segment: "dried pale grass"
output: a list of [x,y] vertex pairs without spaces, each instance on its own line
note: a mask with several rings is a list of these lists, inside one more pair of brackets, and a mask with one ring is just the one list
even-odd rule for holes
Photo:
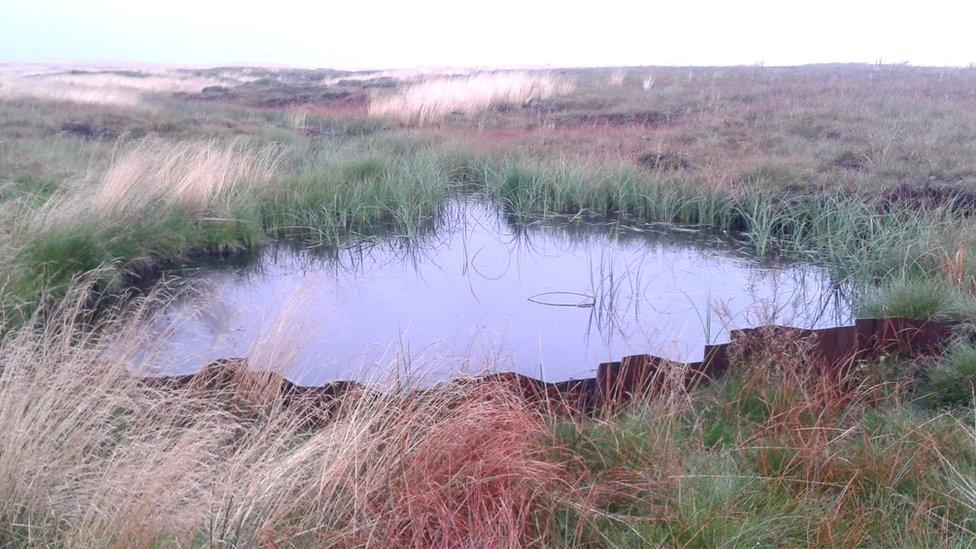
[[105,88],[80,85],[68,85],[61,82],[21,80],[5,80],[0,82],[0,100],[7,99],[23,99],[27,98],[51,101],[106,105],[118,107],[133,107],[139,105],[141,100],[141,93],[137,90],[126,88]]
[[439,78],[411,86],[395,95],[373,99],[369,107],[369,115],[380,117],[387,117],[410,123],[423,123],[435,121],[455,112],[471,115],[500,104],[521,104],[534,99],[543,99],[572,91],[572,84],[545,73],[517,72],[495,72],[457,78]]
[[[551,460],[545,442],[551,427],[541,414],[505,387],[450,384],[420,392],[359,390],[347,393],[336,416],[312,418],[317,409],[286,406],[281,398],[255,398],[255,390],[281,395],[281,383],[266,383],[271,374],[233,370],[240,379],[219,389],[155,389],[136,380],[127,369],[149,367],[118,356],[118,339],[133,347],[145,337],[140,324],[117,316],[94,331],[81,325],[82,308],[61,308],[9,333],[0,345],[0,487],[0,544],[150,547],[166,544],[428,546],[521,546],[539,543],[559,501],[561,465]],[[83,303],[81,290],[63,303]]]
[[609,79],[609,85],[615,87],[623,87],[628,71],[625,69],[616,69],[611,71]]
[[417,68],[384,70],[376,71],[366,71],[348,74],[337,77],[326,78],[322,80],[322,85],[334,85],[343,81],[366,81],[387,78],[403,82],[421,81],[433,77],[447,77],[466,76],[476,73],[475,69],[445,67],[419,67]]
[[224,143],[212,140],[171,143],[148,138],[139,142],[119,155],[93,185],[77,185],[67,190],[61,198],[52,199],[33,216],[33,227],[40,231],[69,225],[80,220],[111,223],[121,218],[146,216],[148,212],[165,212],[177,208],[194,215],[226,215],[235,203],[259,192],[275,181],[280,155],[274,148],[258,148],[235,141]]
[[308,126],[309,112],[307,108],[301,107],[289,107],[284,110],[283,119],[285,127],[301,132],[307,131]]
[[78,103],[106,105],[127,108],[144,105],[144,93],[197,93],[205,87],[223,84],[220,80],[194,76],[168,71],[139,71],[138,76],[107,72],[69,72],[62,68],[50,68],[45,70],[35,71],[10,69],[0,72],[0,99],[37,99]]
[[120,157],[107,171],[93,200],[93,206],[103,213],[119,213],[152,205],[176,206],[191,211],[200,211],[232,201],[234,193],[248,192],[272,182],[279,162],[279,155],[272,148],[258,149],[234,141],[224,145],[213,140],[170,143],[148,140],[143,141]]

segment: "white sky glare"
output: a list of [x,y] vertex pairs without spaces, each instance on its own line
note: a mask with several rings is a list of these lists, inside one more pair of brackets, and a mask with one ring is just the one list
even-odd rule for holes
[[320,1],[279,0],[272,2],[185,0],[146,2],[138,0],[0,0],[0,62],[31,62],[47,61],[213,65],[252,64],[346,68],[403,68],[421,66],[478,66],[545,65],[549,66],[795,64],[831,62],[877,62],[964,66],[976,63],[976,2],[932,0],[924,2],[829,0],[816,2],[766,1],[717,2],[697,0],[660,2],[609,0],[589,2],[513,0],[477,1]]

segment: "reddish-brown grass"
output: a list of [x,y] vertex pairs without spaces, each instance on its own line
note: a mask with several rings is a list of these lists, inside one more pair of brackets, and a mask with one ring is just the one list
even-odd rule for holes
[[550,521],[560,493],[565,492],[560,464],[553,462],[545,444],[550,427],[543,416],[500,384],[494,384],[455,405],[445,416],[418,428],[427,431],[427,437],[417,445],[403,448],[403,469],[395,476],[383,503],[384,537],[391,545],[404,546],[471,547],[518,547],[540,542],[544,525]]

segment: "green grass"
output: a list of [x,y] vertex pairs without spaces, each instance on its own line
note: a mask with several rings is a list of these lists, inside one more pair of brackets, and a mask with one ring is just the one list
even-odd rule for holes
[[[908,269],[931,271],[925,251],[952,246],[953,211],[884,207],[864,196],[843,193],[785,198],[762,190],[739,193],[709,187],[689,176],[640,171],[630,166],[585,164],[562,159],[542,162],[511,156],[479,155],[409,138],[387,138],[346,141],[277,142],[285,159],[278,181],[256,195],[235,196],[228,212],[190,216],[180,211],[155,211],[142,219],[127,219],[94,228],[82,220],[57,234],[13,231],[22,248],[18,272],[27,279],[13,282],[25,299],[43,286],[61,286],[73,277],[102,264],[118,270],[207,251],[243,249],[279,238],[296,239],[318,245],[334,246],[352,236],[369,237],[380,233],[414,234],[421,223],[435,215],[446,202],[466,192],[484,192],[517,219],[527,220],[550,215],[590,211],[608,217],[695,225],[714,232],[742,232],[759,256],[781,254],[825,264],[840,278],[872,282],[905,275]],[[917,318],[969,311],[964,303],[949,302],[950,289],[912,307],[908,288],[894,288],[868,294],[868,308],[878,309],[877,300],[890,298],[889,310]],[[950,296],[958,302],[969,298],[960,292]],[[21,206],[27,213],[41,206]]]
[[901,317],[936,320],[950,320],[974,317],[974,303],[972,297],[953,285],[933,277],[926,278],[898,278],[886,281],[880,286],[866,291],[860,305],[859,312],[861,316],[878,318],[883,317]]
[[[722,380],[691,395],[637,404],[613,416],[565,423],[555,431],[556,444],[567,450],[600,508],[585,515],[567,510],[562,517],[557,545],[585,543],[625,546],[837,546],[884,545],[963,546],[973,541],[974,509],[953,495],[955,474],[943,460],[964,471],[976,471],[976,449],[971,445],[972,415],[960,422],[939,410],[904,404],[896,394],[869,384],[853,389],[833,389],[802,371],[802,356],[785,359],[776,353],[771,364],[759,357],[737,364]],[[810,390],[819,385],[820,395]]]
[[270,235],[295,237],[321,245],[335,245],[352,235],[368,236],[391,231],[408,235],[416,231],[419,224],[433,216],[445,202],[456,195],[457,183],[451,180],[447,168],[438,163],[436,157],[425,148],[389,152],[384,148],[362,144],[363,150],[308,149],[295,151],[294,169],[261,205],[262,224]]
[[931,369],[926,372],[926,383],[919,389],[924,395],[924,399],[927,404],[935,408],[950,407],[963,407],[972,406],[976,397],[976,347],[969,343],[959,343],[950,349]]
[[[24,100],[3,102],[0,119],[0,303],[23,316],[4,315],[0,341],[0,362],[19,366],[0,370],[0,383],[8,388],[10,433],[59,428],[69,418],[88,417],[95,439],[78,429],[61,434],[75,442],[68,457],[56,437],[32,439],[59,468],[39,470],[48,462],[0,449],[0,460],[12,471],[41,471],[51,490],[18,485],[31,505],[8,506],[10,520],[0,525],[0,544],[53,539],[66,530],[89,542],[113,543],[117,523],[87,529],[76,520],[78,509],[91,509],[85,480],[98,473],[125,489],[166,466],[151,459],[113,462],[114,478],[89,448],[118,442],[109,417],[122,407],[126,451],[139,456],[183,456],[175,440],[197,428],[209,442],[199,450],[215,468],[192,468],[193,482],[165,487],[190,495],[165,502],[171,510],[191,509],[175,532],[138,531],[138,540],[157,545],[233,540],[248,545],[293,540],[355,544],[363,528],[394,527],[404,515],[398,506],[379,519],[335,485],[322,481],[334,500],[324,501],[305,490],[314,474],[297,466],[270,497],[264,478],[228,483],[224,497],[255,496],[255,502],[216,501],[243,513],[236,524],[202,505],[199,487],[228,474],[227,459],[249,472],[281,463],[293,445],[317,453],[303,434],[282,446],[271,428],[248,447],[246,421],[214,410],[220,429],[153,412],[160,397],[112,376],[102,386],[84,386],[78,373],[96,373],[103,362],[75,331],[56,342],[49,337],[60,328],[33,314],[77,289],[77,279],[97,275],[96,291],[118,290],[137,274],[202,253],[248,251],[277,239],[327,250],[358,239],[422,234],[448,201],[471,194],[494,202],[517,221],[584,212],[634,221],[677,223],[741,237],[762,258],[786,257],[819,263],[853,288],[859,315],[971,320],[976,316],[973,209],[976,198],[976,72],[890,67],[815,67],[800,69],[630,69],[622,87],[607,86],[608,70],[569,71],[578,84],[575,94],[466,116],[456,115],[428,128],[401,127],[355,110],[379,84],[387,94],[395,82],[321,84],[329,71],[260,71],[261,80],[229,87],[220,101],[158,94],[137,110]],[[962,338],[940,359],[888,358],[857,368],[855,384],[837,384],[811,377],[802,356],[782,347],[739,359],[728,375],[692,394],[676,393],[636,404],[616,414],[584,419],[550,419],[541,442],[561,481],[529,530],[554,546],[970,546],[976,538],[976,425],[972,425],[976,348]],[[81,207],[62,223],[45,224],[62,200],[91,198],[111,165],[143,136],[171,143],[203,139],[274,151],[280,161],[270,184],[243,185],[196,209],[178,203],[143,206],[133,215],[100,215]],[[334,518],[321,510],[349,507],[357,518],[326,539],[307,533]],[[441,495],[458,481],[477,486],[504,476],[446,470]],[[390,468],[372,467],[376,502],[398,487]],[[418,464],[362,438],[358,441],[403,468]],[[363,466],[356,453],[344,482],[362,482]],[[465,430],[439,433],[448,450]],[[84,475],[61,475],[65,466],[83,462]],[[286,107],[309,110],[302,125]],[[495,433],[506,439],[506,410]],[[430,508],[404,496],[408,509]],[[399,437],[425,435],[411,425]],[[131,518],[126,507],[104,516]],[[30,404],[58,402],[60,411]],[[118,398],[108,409],[103,393]]]

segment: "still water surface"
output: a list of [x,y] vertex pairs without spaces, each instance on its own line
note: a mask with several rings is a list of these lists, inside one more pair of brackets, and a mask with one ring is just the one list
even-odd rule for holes
[[459,372],[515,371],[553,381],[592,375],[597,365],[629,354],[650,353],[682,361],[701,359],[703,344],[728,340],[728,330],[772,321],[802,327],[819,327],[850,322],[850,306],[824,269],[804,264],[768,265],[751,258],[741,246],[691,230],[661,225],[634,226],[590,220],[555,220],[526,224],[513,223],[492,205],[473,200],[454,203],[419,236],[379,238],[323,253],[278,246],[264,250],[253,265],[183,272],[186,288],[181,297],[156,314],[151,326],[162,336],[155,363],[162,365],[159,374],[189,373],[218,358],[250,356],[254,367],[273,364],[297,384],[316,385],[335,380],[368,379],[413,369],[436,378]]

